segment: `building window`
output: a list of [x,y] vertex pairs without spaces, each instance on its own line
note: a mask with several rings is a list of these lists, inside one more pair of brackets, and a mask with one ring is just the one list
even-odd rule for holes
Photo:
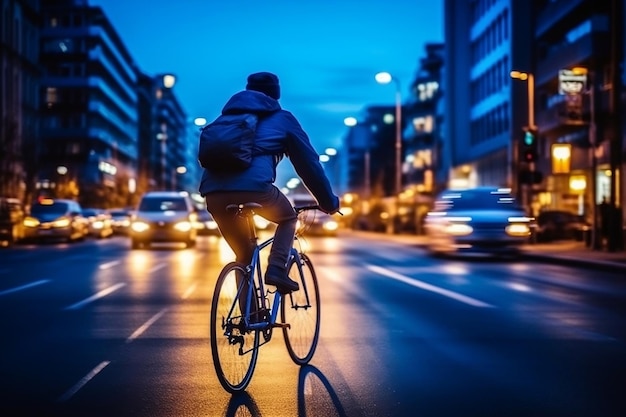
[[56,88],[52,87],[48,87],[46,90],[46,100],[47,104],[49,107],[54,104],[58,102],[58,92]]

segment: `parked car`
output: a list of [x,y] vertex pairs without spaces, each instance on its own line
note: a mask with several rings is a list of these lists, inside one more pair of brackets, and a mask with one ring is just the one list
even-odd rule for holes
[[114,234],[119,235],[127,235],[129,231],[131,223],[132,217],[132,211],[120,208],[110,209],[109,208],[108,212],[111,217],[112,221],[112,226]]
[[79,203],[75,201],[67,199],[55,199],[43,198],[32,205],[28,216],[24,218],[25,234],[25,238],[29,240],[37,240],[59,239],[67,241],[83,240],[88,235],[88,221],[82,214],[82,209]]
[[88,221],[88,231],[90,236],[100,239],[110,237],[113,233],[113,228],[111,215],[105,209],[91,208],[86,208],[82,210],[82,214]]
[[221,234],[217,224],[210,213],[205,209],[198,209],[197,214],[197,220],[195,224],[197,231],[198,235],[207,236],[221,236]]
[[7,197],[0,197],[0,246],[7,246],[18,242],[24,238],[24,224],[23,224],[25,213],[23,205],[19,199]]
[[573,239],[581,241],[584,239],[586,233],[591,229],[591,225],[585,221],[584,217],[567,211],[559,210],[546,210],[539,213],[536,222],[536,233],[537,241],[542,242],[546,242],[556,240],[562,240]]
[[132,219],[129,233],[131,240],[131,247],[135,249],[158,242],[183,242],[188,248],[196,245],[197,229],[193,226],[197,221],[197,210],[194,206],[188,194],[184,192],[155,191],[144,194]]
[[427,214],[424,224],[425,231],[428,238],[428,248],[432,253],[468,252],[492,254],[516,254],[522,245],[528,242],[531,231],[531,225],[532,219],[526,216],[523,210],[516,202],[509,189],[493,187],[478,187],[464,190],[448,190],[443,192],[437,197],[432,210]]

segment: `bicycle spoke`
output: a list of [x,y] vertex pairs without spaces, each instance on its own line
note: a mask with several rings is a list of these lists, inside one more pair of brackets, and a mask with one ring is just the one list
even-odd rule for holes
[[250,382],[255,367],[258,354],[259,331],[250,331],[246,328],[243,317],[247,292],[238,290],[240,286],[248,288],[241,281],[245,271],[243,265],[235,263],[229,263],[222,271],[218,279],[213,297],[210,322],[212,355],[215,368],[219,381],[228,392],[236,392],[244,390]]
[[302,253],[302,277],[296,263],[292,263],[289,272],[290,278],[300,283],[300,289],[284,297],[281,304],[281,314],[283,322],[290,324],[289,328],[283,328],[286,345],[291,358],[296,363],[301,365],[309,362],[313,356],[318,342],[320,325],[320,305],[318,281],[310,259]]

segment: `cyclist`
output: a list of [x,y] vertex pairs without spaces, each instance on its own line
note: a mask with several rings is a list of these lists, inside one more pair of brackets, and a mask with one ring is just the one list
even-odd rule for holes
[[286,266],[294,238],[297,216],[289,200],[274,184],[277,165],[285,155],[289,158],[296,172],[316,199],[322,211],[333,214],[339,211],[339,198],[335,195],[319,160],[319,156],[311,144],[308,136],[292,113],[281,108],[279,103],[280,89],[278,77],[270,72],[261,72],[248,75],[246,89],[233,95],[222,109],[222,114],[254,113],[259,116],[256,132],[254,155],[251,166],[241,172],[217,174],[205,169],[198,190],[205,199],[207,209],[212,215],[226,241],[233,250],[237,261],[246,264],[251,261],[252,247],[244,221],[226,210],[227,205],[254,201],[263,206],[254,211],[277,225],[265,275],[265,284],[276,286],[279,292],[286,293],[298,290],[299,284],[288,277]]

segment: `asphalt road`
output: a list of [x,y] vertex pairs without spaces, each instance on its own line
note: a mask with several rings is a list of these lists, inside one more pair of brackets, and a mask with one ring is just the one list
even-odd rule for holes
[[224,391],[215,377],[208,338],[211,295],[220,267],[233,256],[220,238],[202,238],[195,249],[166,245],[149,250],[130,250],[129,242],[123,237],[72,244],[21,245],[0,250],[0,416],[235,416],[626,416],[626,286],[621,273],[517,260],[438,259],[429,257],[418,247],[386,236],[344,233],[336,238],[309,238],[310,254],[320,280],[322,300],[322,329],[318,350],[310,365],[301,368],[291,363],[280,332],[262,349],[253,379],[245,395],[232,396]]

